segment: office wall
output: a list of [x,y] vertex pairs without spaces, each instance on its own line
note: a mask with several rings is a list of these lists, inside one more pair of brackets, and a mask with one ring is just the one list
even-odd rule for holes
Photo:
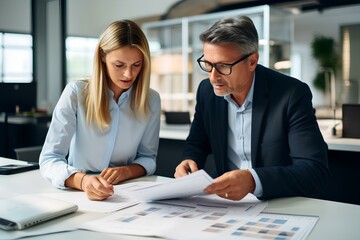
[[167,12],[167,10],[175,3],[180,1],[178,0],[100,0],[77,0],[75,1],[67,1],[67,33],[74,36],[93,37],[98,37],[106,26],[108,26],[113,21],[121,19],[138,19],[148,17],[161,15]]
[[31,0],[0,0],[0,31],[18,32],[25,33],[31,33]]

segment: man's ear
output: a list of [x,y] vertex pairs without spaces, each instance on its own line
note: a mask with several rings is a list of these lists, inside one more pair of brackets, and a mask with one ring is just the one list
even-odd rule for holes
[[255,71],[255,69],[257,65],[259,59],[259,55],[258,52],[256,52],[249,57],[250,69],[251,71]]

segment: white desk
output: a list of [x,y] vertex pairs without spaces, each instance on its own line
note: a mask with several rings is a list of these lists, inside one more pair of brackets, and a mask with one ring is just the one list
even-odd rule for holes
[[[269,201],[269,206],[265,209],[267,212],[280,213],[289,213],[311,215],[316,215],[320,217],[315,227],[307,239],[311,240],[320,240],[318,239],[335,240],[341,239],[352,240],[359,239],[360,233],[360,205],[347,204],[321,200],[299,197],[295,198],[290,198],[278,199]],[[38,170],[12,175],[0,175],[0,193],[16,194],[51,193],[62,191],[53,187],[41,177]],[[110,234],[78,230],[76,231],[66,232],[28,238],[31,239],[47,239],[51,238],[52,240],[75,239],[99,240],[108,239],[125,239],[134,240],[145,239],[149,240],[151,239],[158,240],[159,238],[144,237],[123,235]],[[104,216],[105,214],[85,212],[79,212],[80,218],[78,218],[79,224],[84,221],[91,220]],[[141,178],[141,180],[156,181],[163,181],[167,179],[156,176],[147,177]],[[74,215],[70,215],[57,219],[50,222],[63,221],[70,221]],[[6,160],[0,157],[0,165]],[[46,227],[46,222],[37,226],[42,226]]]
[[339,133],[337,135],[341,136],[342,128],[342,122],[341,120],[321,119],[318,122],[321,131],[325,141],[327,143],[329,150],[343,151],[360,152],[360,139],[356,138],[344,138],[337,136],[333,136],[331,131],[334,124],[338,124],[337,128]]

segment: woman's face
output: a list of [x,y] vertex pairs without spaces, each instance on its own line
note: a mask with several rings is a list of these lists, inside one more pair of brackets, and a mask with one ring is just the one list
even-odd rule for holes
[[107,53],[103,59],[103,61],[106,65],[108,76],[108,83],[110,88],[114,93],[114,99],[117,101],[122,92],[130,88],[135,81],[138,75],[142,68],[143,64],[143,55],[140,50],[134,47],[126,46],[112,51]]

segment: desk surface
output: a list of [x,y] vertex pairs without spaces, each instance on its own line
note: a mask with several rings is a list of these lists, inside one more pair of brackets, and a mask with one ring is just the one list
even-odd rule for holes
[[[278,213],[316,215],[320,217],[315,227],[307,239],[312,240],[325,239],[330,240],[347,239],[345,240],[358,239],[360,235],[360,206],[356,205],[299,197],[287,198],[273,200],[269,201],[269,206],[264,210],[268,212]],[[53,187],[46,181],[42,178],[38,170],[34,170],[28,172],[11,175],[0,175],[0,192],[2,196],[14,194],[54,193],[62,191]],[[75,239],[78,237],[82,239],[92,240],[113,239],[127,239],[131,240],[146,239],[160,239],[156,238],[135,236],[126,236],[122,235],[101,233],[81,230],[51,234],[51,239]],[[106,214],[82,212],[82,220],[92,220],[103,216]],[[149,176],[147,177],[139,178],[140,180],[157,181],[162,181],[166,179],[158,176]],[[38,236],[29,239],[49,239],[48,235]],[[7,160],[3,158],[0,158],[0,165]],[[65,217],[65,221],[72,215]]]
[[[43,114],[39,113],[35,113],[33,114],[11,114],[7,116],[7,122],[10,124],[20,124],[18,125],[30,124],[47,123],[51,121],[51,115]],[[0,123],[4,123],[5,121],[5,115],[4,113],[0,113]]]

